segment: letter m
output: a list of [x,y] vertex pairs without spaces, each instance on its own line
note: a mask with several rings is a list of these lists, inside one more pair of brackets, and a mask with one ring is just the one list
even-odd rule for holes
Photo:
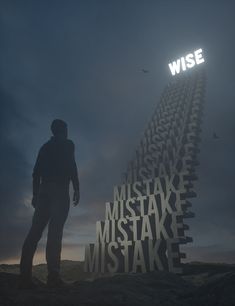
[[116,220],[119,219],[119,214],[118,207],[119,209],[118,201],[114,201],[114,203],[106,202],[105,218],[109,220],[114,219]]
[[104,220],[106,221],[97,221],[96,224],[96,238],[99,244],[100,243],[108,243],[110,238],[109,233],[109,220]]
[[85,246],[85,256],[84,271],[87,272],[98,272],[98,268],[99,252],[99,245],[97,244],[89,244]]
[[[126,185],[124,184],[120,186],[114,186],[114,201],[118,201],[125,200],[126,198]],[[120,188],[120,192],[119,190]]]

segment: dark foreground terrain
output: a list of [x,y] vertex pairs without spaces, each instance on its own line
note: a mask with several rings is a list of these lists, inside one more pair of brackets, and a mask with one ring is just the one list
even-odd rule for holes
[[44,283],[46,272],[45,264],[34,267],[35,282],[39,285],[37,289],[31,290],[18,290],[18,283],[19,279],[18,274],[18,265],[0,265],[0,305],[35,306],[56,306],[94,305],[111,306],[120,305],[124,306],[140,305],[142,306],[155,305],[205,306],[216,306],[218,305],[235,306],[235,265],[211,264],[205,264],[197,263],[184,265],[184,274],[180,276],[165,272],[154,272],[143,274],[122,274],[111,276],[90,275],[83,272],[81,263],[65,261],[62,265],[62,272],[63,278],[69,283],[68,287],[61,289],[47,289]]

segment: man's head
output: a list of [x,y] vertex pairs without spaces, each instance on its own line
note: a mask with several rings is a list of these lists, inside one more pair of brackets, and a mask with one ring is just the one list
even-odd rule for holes
[[55,121],[54,119],[51,125],[51,130],[54,136],[56,137],[67,138],[68,131],[66,122],[62,121],[64,120],[59,119],[55,119]]

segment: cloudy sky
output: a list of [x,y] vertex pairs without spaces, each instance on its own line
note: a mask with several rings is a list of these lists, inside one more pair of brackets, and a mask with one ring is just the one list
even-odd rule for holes
[[[196,184],[197,198],[193,200],[193,210],[197,217],[190,221],[191,228],[190,235],[194,237],[194,243],[187,247],[188,260],[235,262],[235,205],[234,200],[235,168],[234,164],[235,148],[235,89],[234,65],[235,43],[235,1],[184,1],[116,0],[20,1],[2,0],[0,4],[0,106],[0,262],[18,262],[22,244],[30,225],[33,210],[30,206],[31,196],[31,175],[38,149],[50,136],[49,125],[54,118],[61,118],[68,122],[70,137],[76,145],[76,154],[81,184],[81,200],[79,206],[71,209],[64,233],[63,259],[82,260],[84,244],[95,240],[95,221],[104,218],[104,202],[112,199],[113,186],[121,181],[121,176],[146,124],[154,109],[164,88],[172,80],[167,63],[198,48],[203,48],[208,79],[200,158],[201,164],[198,170],[199,180]],[[44,261],[45,234],[35,256],[35,263]],[[217,141],[212,138],[213,131],[220,137]],[[141,69],[148,69],[149,73],[143,73]]]

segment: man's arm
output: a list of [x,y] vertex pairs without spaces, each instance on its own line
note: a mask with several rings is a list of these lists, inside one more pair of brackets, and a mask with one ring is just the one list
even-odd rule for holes
[[75,146],[72,142],[72,169],[71,178],[73,186],[74,191],[74,195],[73,199],[74,203],[73,202],[74,206],[78,205],[80,198],[80,186],[79,182],[78,173],[77,167],[75,159]]
[[42,150],[41,148],[38,154],[36,162],[34,167],[32,177],[33,175],[33,194],[32,205],[35,209],[38,199],[39,192],[41,180],[41,166],[42,154]]

